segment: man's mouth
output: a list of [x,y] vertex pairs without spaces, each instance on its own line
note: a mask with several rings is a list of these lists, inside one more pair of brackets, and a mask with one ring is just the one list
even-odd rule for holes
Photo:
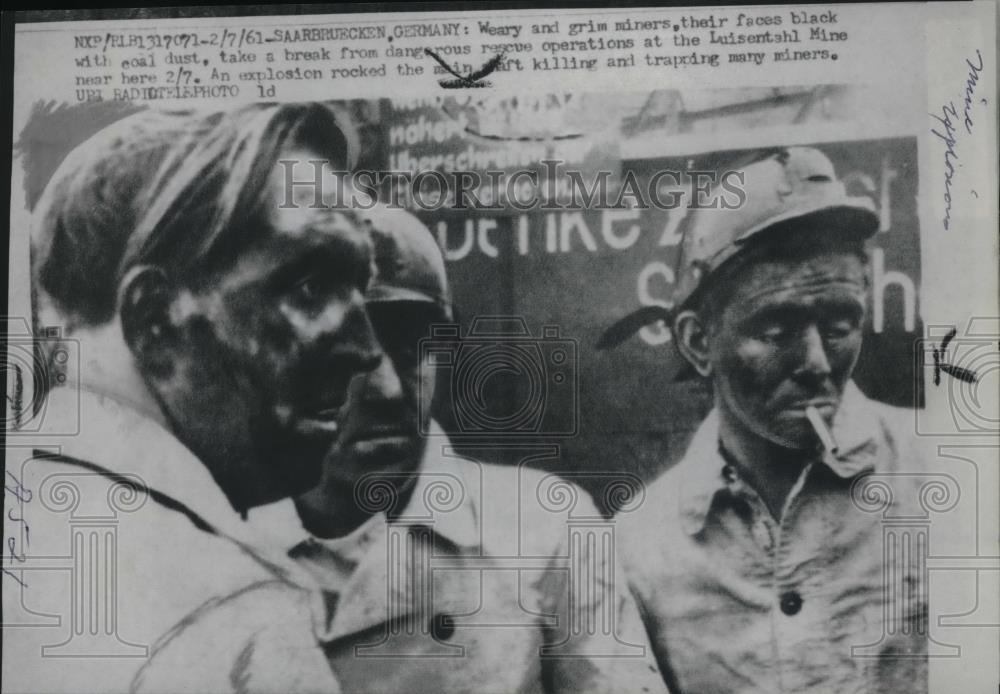
[[822,399],[814,399],[797,401],[789,405],[786,409],[793,410],[805,410],[810,407],[813,407],[819,410],[830,409],[835,409],[837,406],[837,402],[832,399],[820,398]]
[[390,443],[395,441],[408,442],[415,436],[413,432],[397,425],[380,425],[378,426],[369,426],[350,433],[344,441],[345,446],[365,442],[383,442]]
[[327,403],[318,407],[304,411],[296,418],[296,429],[303,433],[314,434],[336,435],[340,429],[339,422],[341,416],[342,404]]

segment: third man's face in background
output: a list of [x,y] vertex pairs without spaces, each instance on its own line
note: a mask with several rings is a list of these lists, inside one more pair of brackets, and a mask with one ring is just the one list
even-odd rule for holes
[[720,405],[748,432],[785,447],[801,450],[815,445],[815,439],[804,413],[808,404],[816,407],[829,425],[840,404],[840,399],[860,353],[867,300],[865,265],[856,254],[846,251],[826,251],[801,260],[761,261],[747,266],[734,277],[732,298],[711,324],[709,343],[714,385]]
[[439,308],[429,302],[407,301],[368,302],[367,310],[384,354],[382,361],[373,371],[355,378],[351,387],[348,402],[342,414],[340,437],[325,462],[322,484],[331,491],[338,490],[340,498],[367,474],[376,473],[399,489],[411,484],[420,462],[427,442],[422,432],[426,431],[434,388],[434,370],[420,353],[419,341],[429,335],[429,326],[440,318]]

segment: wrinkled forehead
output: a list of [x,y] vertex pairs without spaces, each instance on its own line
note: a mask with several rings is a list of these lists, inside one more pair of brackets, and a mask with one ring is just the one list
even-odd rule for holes
[[864,303],[868,292],[867,268],[865,262],[855,253],[847,251],[827,251],[795,259],[761,259],[749,263],[727,281],[732,282],[730,307],[737,307],[742,311],[754,310],[762,304],[796,303],[808,303],[825,299],[841,301],[853,300]]
[[368,242],[368,236],[351,213],[342,210],[330,209],[284,208],[269,205],[265,219],[268,229],[280,236],[291,240],[310,241],[308,240],[321,241],[326,237],[332,238],[355,238]]

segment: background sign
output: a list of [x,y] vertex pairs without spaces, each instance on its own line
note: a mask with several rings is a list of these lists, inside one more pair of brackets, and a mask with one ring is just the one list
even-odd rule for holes
[[[676,228],[686,212],[682,204],[675,209],[584,209],[579,206],[556,210],[414,210],[436,234],[445,254],[460,327],[458,336],[475,348],[451,347],[454,358],[439,372],[437,416],[459,445],[466,441],[477,456],[503,460],[504,448],[479,445],[484,437],[497,443],[526,440],[559,444],[559,457],[539,461],[542,466],[564,472],[628,471],[648,480],[679,460],[694,429],[710,408],[710,392],[703,382],[673,380],[680,361],[665,326],[655,324],[611,351],[599,352],[593,346],[606,327],[641,304],[665,303],[670,297],[680,239]],[[919,313],[920,258],[917,207],[917,139],[915,137],[808,143],[828,155],[851,194],[869,196],[880,216],[880,229],[871,245],[873,291],[864,348],[854,378],[868,396],[899,406],[914,407],[921,372],[914,368],[913,343],[923,333]],[[486,139],[466,132],[469,116],[456,128],[453,111],[424,105],[420,110],[390,107],[385,125],[390,170],[401,170],[400,162],[446,170],[464,155],[462,166],[489,161],[492,152],[508,152],[501,168],[531,167],[544,157],[560,158],[560,141]],[[629,136],[625,131],[610,135],[606,126],[574,136],[565,167],[580,169],[588,186],[599,169],[610,169],[616,186],[629,174],[645,186],[657,171],[720,171],[748,150],[711,151],[674,157],[622,159],[616,145]],[[441,141],[403,142],[399,133],[417,118],[425,132],[452,130]],[[577,480],[597,493],[601,476]],[[781,98],[776,108],[788,109],[788,98]],[[491,316],[517,317],[503,324]],[[634,126],[635,119],[625,119],[622,130]],[[731,128],[732,109],[722,114]]]
[[[360,130],[360,168],[384,171],[535,171],[539,180],[535,195],[564,207],[521,211],[478,192],[495,209],[413,209],[436,235],[446,257],[459,327],[447,334],[430,336],[426,343],[440,367],[434,414],[460,447],[474,457],[499,462],[521,462],[525,448],[553,451],[533,459],[534,464],[572,476],[608,508],[620,497],[602,492],[603,472],[633,473],[636,479],[651,479],[678,460],[710,405],[710,393],[701,381],[674,381],[679,360],[665,327],[654,325],[613,350],[598,353],[593,346],[606,327],[640,305],[662,303],[669,299],[680,238],[677,231],[685,209],[588,209],[567,204],[565,180],[541,162],[559,160],[562,171],[577,170],[588,187],[604,171],[613,192],[631,175],[642,189],[658,171],[718,170],[753,147],[808,143],[827,153],[850,193],[871,197],[881,218],[880,230],[872,242],[873,304],[855,380],[869,396],[898,406],[921,406],[921,370],[913,356],[914,342],[923,334],[919,308],[920,258],[916,137],[866,139],[850,138],[802,139],[805,133],[835,131],[874,102],[863,89],[822,86],[813,88],[741,89],[688,92],[662,90],[641,94],[553,95],[524,97],[470,96],[409,100],[354,100],[337,103]],[[14,150],[25,166],[25,198],[31,208],[51,174],[70,149],[101,128],[137,109],[129,104],[100,103],[72,106],[38,103]]]

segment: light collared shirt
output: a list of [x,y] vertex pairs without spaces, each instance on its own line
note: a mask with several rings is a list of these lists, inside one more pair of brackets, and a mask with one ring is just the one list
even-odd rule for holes
[[[200,460],[170,432],[128,404],[98,393],[61,386],[51,392],[37,421],[41,429],[7,436],[7,483],[21,489],[15,515],[4,520],[5,536],[15,539],[19,557],[4,560],[3,682],[6,690],[32,692],[89,691],[124,692],[134,686],[149,691],[205,691],[213,685],[210,679],[188,683],[168,672],[153,680],[144,677],[151,655],[178,624],[253,585],[268,585],[303,606],[295,628],[311,643],[326,614],[310,576],[278,549],[260,544]],[[231,668],[215,660],[215,677],[228,682]],[[286,598],[262,607],[263,614],[281,614]],[[211,667],[210,653],[205,653],[207,672]]]
[[[613,525],[602,518],[585,492],[556,476],[525,467],[482,464],[456,456],[442,433],[430,438],[413,490],[403,512],[389,521],[381,511],[347,537],[330,541],[311,538],[299,522],[291,500],[251,510],[249,520],[268,544],[282,541],[299,563],[313,574],[333,610],[316,651],[324,654],[340,692],[368,692],[662,692],[666,691],[627,587],[615,574]],[[279,632],[255,631],[241,642],[239,620],[270,594],[250,592],[224,610],[189,625],[191,630],[219,631],[218,620],[228,620],[226,630],[234,639],[221,657],[246,661],[236,691],[272,691],[274,669],[298,670],[299,649],[286,647]],[[389,500],[373,487],[363,504]],[[321,685],[302,680],[298,686],[305,691],[321,690]],[[166,663],[180,664],[185,658],[166,653]],[[267,656],[279,647],[279,657]]]
[[[354,575],[359,566],[371,561],[370,553],[377,548],[385,548],[389,530],[403,531],[410,526],[433,528],[435,534],[457,547],[478,547],[479,539],[475,532],[478,522],[474,507],[464,497],[469,485],[465,478],[464,459],[442,455],[442,451],[450,447],[446,435],[437,423],[431,421],[429,433],[429,441],[405,509],[390,524],[384,512],[376,512],[357,528],[345,536],[334,538],[316,538],[304,528],[293,501],[287,498],[249,511],[249,520],[260,543],[265,546],[286,548],[289,556],[311,575],[316,584],[327,596],[327,603],[331,608],[327,616],[332,622],[337,611],[332,607],[346,589],[366,584]],[[374,497],[376,506],[386,504],[391,497],[379,497],[381,493],[395,494],[379,483],[377,475],[373,475],[367,492]],[[461,500],[456,506],[435,506],[435,494]]]
[[718,416],[714,409],[698,429],[683,460],[648,487],[643,507],[620,522],[627,576],[664,674],[675,693],[918,692],[927,690],[927,618],[926,539],[919,527],[894,525],[892,520],[926,521],[929,510],[921,505],[919,488],[930,479],[914,445],[912,413],[869,400],[851,383],[847,387],[832,429],[840,450],[835,457],[827,453],[807,461],[785,504],[780,520],[775,520],[759,496],[720,454]]

